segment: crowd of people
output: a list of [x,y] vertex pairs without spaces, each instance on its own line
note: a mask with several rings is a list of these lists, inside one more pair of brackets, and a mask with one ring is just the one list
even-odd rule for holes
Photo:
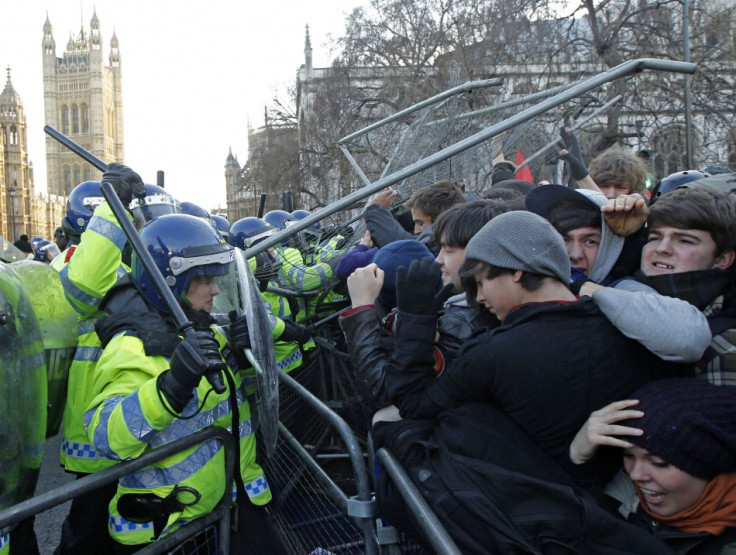
[[[277,369],[299,380],[315,349],[313,320],[331,303],[344,303],[338,321],[360,397],[374,415],[369,426],[375,448],[391,450],[429,501],[463,552],[724,553],[736,548],[736,292],[736,196],[710,184],[708,171],[677,172],[648,190],[649,168],[638,155],[617,145],[586,164],[571,130],[562,128],[560,155],[570,167],[571,184],[534,184],[515,179],[513,163],[497,161],[486,195],[469,195],[462,184],[447,179],[418,190],[399,207],[391,187],[370,198],[361,216],[365,231],[359,238],[350,224],[323,235],[317,223],[248,259],[268,319],[256,335],[241,307],[231,306],[237,256],[310,214],[278,210],[232,223],[191,203],[181,203],[162,187],[146,184],[130,167],[112,163],[101,181],[110,183],[139,233],[145,252],[133,250],[98,182],[83,182],[71,192],[67,212],[53,242],[21,237],[15,246],[58,270],[67,299],[77,315],[78,344],[69,372],[60,459],[65,469],[81,478],[213,425],[233,434],[239,461],[233,483],[225,483],[223,446],[213,440],[190,448],[73,501],[55,553],[132,553],[211,511],[226,494],[234,499],[231,553],[286,553],[267,515],[272,495],[256,434],[257,420],[252,402],[257,380],[246,353],[261,332],[273,343]],[[422,545],[428,541],[386,471],[376,475],[376,499],[382,518]]]

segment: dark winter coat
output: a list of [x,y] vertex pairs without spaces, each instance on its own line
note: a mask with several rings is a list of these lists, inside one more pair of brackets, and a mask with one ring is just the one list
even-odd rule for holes
[[653,356],[643,346],[620,333],[603,315],[588,297],[574,302],[529,303],[513,310],[499,328],[474,336],[463,345],[452,365],[436,379],[430,353],[422,347],[434,333],[435,318],[416,316],[400,313],[397,319],[397,337],[392,357],[386,365],[386,384],[389,397],[398,407],[403,418],[428,418],[465,401],[482,401],[492,403],[511,418],[543,451],[557,460],[566,455],[569,443],[591,412],[616,400],[625,399],[635,389],[649,380],[649,367]]

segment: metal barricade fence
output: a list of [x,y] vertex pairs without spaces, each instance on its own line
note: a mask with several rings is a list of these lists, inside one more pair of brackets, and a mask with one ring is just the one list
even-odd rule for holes
[[[227,429],[212,427],[180,439],[146,453],[134,460],[126,461],[29,499],[0,512],[0,529],[5,529],[25,519],[68,501],[80,495],[92,492],[125,476],[195,445],[211,440],[219,441],[224,445],[226,483],[232,483],[235,467],[234,452],[234,440]],[[212,543],[206,546],[206,553],[229,554],[230,522],[230,509],[232,502],[232,491],[227,487],[225,494],[211,513],[187,524],[178,530],[139,551],[143,555],[151,555],[173,551],[187,540],[204,531],[206,538],[211,539]],[[195,550],[187,553],[202,553],[198,546]],[[209,529],[214,526],[217,531],[216,535]],[[216,550],[209,549],[216,545]]]
[[[279,426],[279,439],[275,455],[262,462],[271,486],[273,497],[270,510],[284,542],[292,553],[378,553],[375,520],[375,504],[369,481],[363,450],[351,427],[334,411],[306,387],[288,374],[280,373],[279,379],[292,397],[290,404],[297,407],[290,418],[282,419]],[[312,424],[311,429],[318,428],[328,431],[339,440],[328,444],[321,441],[308,429],[301,426],[306,420]],[[285,425],[285,420],[290,421],[292,428],[299,428],[298,437]],[[334,450],[336,442],[340,444],[340,452]],[[315,364],[311,371],[319,371]]]
[[412,514],[415,521],[436,553],[450,555],[460,555],[461,551],[457,546],[398,461],[393,456],[386,448],[380,448],[377,453],[378,458],[381,462],[382,468],[391,478],[397,490],[404,501],[407,508]]

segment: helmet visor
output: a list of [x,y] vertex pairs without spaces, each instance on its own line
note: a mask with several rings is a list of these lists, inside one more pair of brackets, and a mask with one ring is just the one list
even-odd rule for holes
[[169,195],[158,194],[154,194],[141,198],[134,198],[131,202],[129,206],[134,218],[136,224],[139,228],[149,221],[162,215],[174,213],[181,213],[181,203]]

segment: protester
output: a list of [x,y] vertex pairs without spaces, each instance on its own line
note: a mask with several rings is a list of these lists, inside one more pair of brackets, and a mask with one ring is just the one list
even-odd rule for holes
[[501,320],[501,326],[475,336],[466,342],[451,367],[435,379],[431,354],[421,347],[434,335],[438,311],[446,298],[436,295],[431,285],[440,271],[436,264],[414,263],[408,273],[400,272],[397,278],[398,296],[397,334],[394,350],[386,367],[386,383],[389,396],[404,418],[429,418],[468,401],[482,401],[492,403],[510,416],[541,449],[556,459],[565,454],[569,441],[589,413],[584,407],[595,406],[595,399],[615,399],[647,381],[650,356],[643,347],[622,335],[600,312],[590,299],[577,299],[568,289],[570,270],[563,239],[546,220],[529,212],[513,211],[492,218],[468,243],[460,272],[471,295]]
[[625,400],[614,402],[592,413],[569,447],[570,461],[575,465],[592,469],[577,468],[580,478],[592,488],[596,488],[595,457],[601,446],[621,448],[625,472],[605,488],[604,493],[620,516],[649,532],[679,553],[727,553],[736,546],[736,404],[730,391],[699,380],[681,378],[655,381],[635,391]]
[[435,245],[431,226],[435,219],[444,211],[457,204],[466,202],[462,188],[453,181],[444,180],[415,191],[406,203],[406,207],[410,209],[414,223],[414,234],[407,232],[392,215],[389,209],[395,197],[395,193],[392,189],[388,189],[371,198],[366,205],[364,220],[374,243],[379,248],[397,240],[414,238],[426,244],[435,257],[439,250],[439,246]]

